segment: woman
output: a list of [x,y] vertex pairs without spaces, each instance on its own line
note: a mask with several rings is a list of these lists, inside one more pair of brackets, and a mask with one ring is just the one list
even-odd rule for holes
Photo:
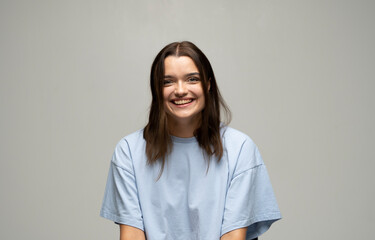
[[229,113],[219,91],[211,65],[203,52],[189,41],[172,43],[163,48],[156,57],[152,65],[150,81],[152,100],[148,123],[145,128],[123,138],[117,145],[112,158],[101,212],[101,216],[120,224],[120,239],[177,240],[230,240],[255,239],[269,228],[273,222],[281,218],[264,163],[256,146],[248,136],[223,124],[220,120],[220,108]]

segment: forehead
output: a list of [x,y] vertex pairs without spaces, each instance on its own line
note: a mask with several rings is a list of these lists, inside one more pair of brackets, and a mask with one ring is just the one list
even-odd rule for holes
[[180,57],[172,56],[168,56],[164,61],[164,69],[165,75],[174,75],[185,74],[194,72],[198,72],[199,73],[198,69],[195,64],[193,60],[189,57],[185,56],[178,56]]

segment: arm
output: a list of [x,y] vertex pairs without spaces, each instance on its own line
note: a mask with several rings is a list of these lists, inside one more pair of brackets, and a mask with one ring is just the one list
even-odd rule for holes
[[[223,235],[220,240],[245,240],[246,238],[247,227],[243,228],[242,228],[231,231]],[[252,240],[258,240],[258,238],[256,238]]]
[[246,237],[247,227],[243,228],[236,229],[232,231],[228,232],[221,237],[220,240],[245,240]]
[[145,235],[143,231],[137,228],[126,225],[120,224],[120,240],[145,240]]

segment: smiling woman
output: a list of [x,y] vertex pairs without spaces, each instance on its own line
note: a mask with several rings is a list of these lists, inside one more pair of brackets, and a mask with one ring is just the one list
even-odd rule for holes
[[205,105],[205,100],[204,93],[200,79],[198,70],[191,58],[183,56],[180,57],[170,56],[165,59],[165,73],[163,94],[164,98],[164,106],[169,120],[168,125],[171,134],[178,137],[193,137],[194,130],[199,126],[200,115]]
[[[220,160],[223,153],[223,148],[220,133],[221,126],[220,111],[223,110],[226,116],[230,117],[230,112],[223,99],[217,86],[215,77],[210,62],[201,50],[193,44],[187,41],[172,43],[163,48],[156,57],[152,65],[151,70],[150,84],[152,95],[152,100],[148,123],[144,130],[144,138],[146,142],[146,152],[149,164],[159,161],[162,164],[160,174],[163,171],[166,157],[171,150],[173,144],[170,136],[183,137],[190,137],[195,136],[200,146],[206,154],[205,156],[215,156]],[[181,106],[172,101],[173,99],[166,99],[166,95],[173,97],[180,101],[192,100],[191,106]],[[199,93],[200,98],[180,99],[186,95],[193,95],[194,92]],[[176,118],[176,113],[183,114],[178,118]],[[184,115],[190,113],[195,116]],[[189,89],[194,90],[189,93]],[[196,114],[192,114],[195,110]]]
[[266,168],[257,147],[247,135],[230,127],[221,121],[220,114],[221,109],[230,117],[230,112],[220,94],[212,68],[207,58],[200,49],[189,41],[172,43],[163,48],[156,57],[152,65],[150,80],[152,99],[148,123],[144,128],[123,138],[116,147],[112,158],[101,212],[101,216],[120,224],[120,239],[179,240],[245,240],[255,239],[270,228],[271,224],[281,218]]

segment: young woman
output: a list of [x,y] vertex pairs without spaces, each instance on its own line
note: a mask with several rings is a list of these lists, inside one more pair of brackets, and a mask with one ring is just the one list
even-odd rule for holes
[[158,240],[242,240],[255,239],[269,228],[273,222],[281,218],[265,166],[256,146],[248,136],[222,123],[220,109],[230,113],[220,94],[211,65],[203,52],[190,42],[174,42],[163,48],[156,57],[152,65],[150,81],[152,100],[148,123],[145,128],[126,136],[117,144],[112,158],[101,212],[101,216],[120,224],[120,240],[135,240],[139,239]]

